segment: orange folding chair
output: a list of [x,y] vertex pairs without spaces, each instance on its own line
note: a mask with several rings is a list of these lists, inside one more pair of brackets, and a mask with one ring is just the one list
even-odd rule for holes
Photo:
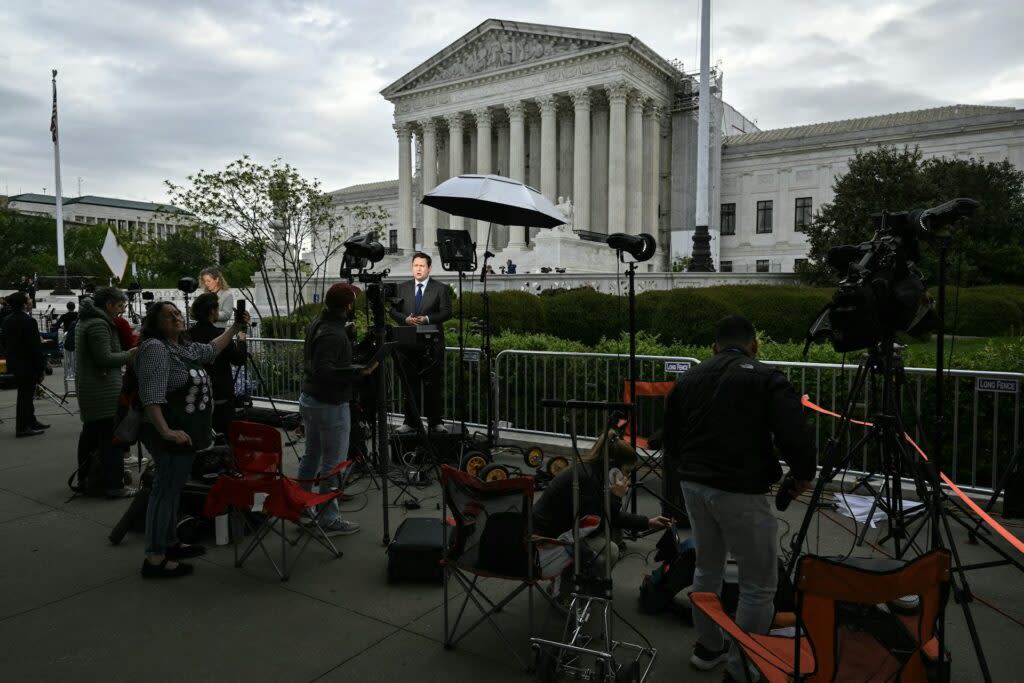
[[934,550],[909,562],[882,558],[837,560],[807,555],[798,561],[796,573],[796,631],[792,637],[754,634],[742,630],[724,610],[715,593],[692,593],[690,601],[728,634],[746,659],[770,683],[786,683],[790,681],[899,681],[907,683],[924,683],[928,680],[926,664],[939,658],[939,643],[935,636],[936,623],[943,617],[950,580],[950,556],[947,550]]
[[[281,433],[277,428],[255,422],[234,421],[229,428],[229,445],[234,471],[218,477],[206,500],[205,511],[208,516],[220,515],[225,508],[241,523],[234,528],[243,528],[252,536],[243,551],[239,552],[238,536],[233,538],[235,566],[239,568],[258,547],[284,582],[290,577],[290,568],[304,552],[310,541],[315,540],[336,558],[343,556],[319,524],[324,505],[342,494],[341,489],[320,494],[305,490],[300,484],[336,479],[351,461],[344,461],[334,470],[310,482],[302,482],[283,474],[283,447]],[[275,559],[264,543],[272,532],[280,538],[279,562]],[[289,537],[289,525],[299,531],[293,539]],[[298,549],[289,559],[289,547]]]
[[[624,381],[623,402],[635,404],[636,436],[635,440],[637,453],[640,459],[637,469],[637,479],[638,483],[659,469],[663,458],[662,444],[660,438],[663,425],[665,401],[675,384],[676,380],[643,382],[639,381],[635,382],[635,398],[631,390],[629,380]],[[624,427],[623,440],[628,442],[633,437],[629,419],[621,421],[620,425]]]
[[[528,669],[527,663],[493,617],[522,592],[527,592],[529,633],[533,635],[534,614],[533,595],[536,591],[557,609],[557,601],[538,585],[542,581],[554,579],[571,563],[573,544],[532,534],[532,506],[535,480],[527,477],[485,482],[444,464],[440,474],[445,507],[455,522],[442,561],[444,571],[443,590],[445,649],[451,649],[464,637],[485,621],[491,625],[516,658]],[[493,601],[482,589],[481,580],[496,579],[517,583],[501,600]],[[449,580],[454,580],[464,589],[464,598],[453,622],[449,615]],[[482,615],[460,631],[460,624],[470,602]]]

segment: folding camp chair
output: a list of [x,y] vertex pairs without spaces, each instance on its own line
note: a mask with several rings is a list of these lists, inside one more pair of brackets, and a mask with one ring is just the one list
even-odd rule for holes
[[[493,617],[523,591],[527,591],[529,633],[534,633],[533,592],[537,592],[554,607],[558,608],[556,600],[539,586],[539,582],[556,578],[571,564],[572,543],[534,536],[532,532],[532,506],[535,480],[529,477],[485,482],[444,464],[441,472],[444,506],[454,520],[453,533],[442,560],[444,571],[443,589],[445,648],[450,650],[467,634],[485,621],[491,625],[525,669],[529,666]],[[517,582],[516,586],[504,597],[496,602],[484,594],[480,579],[493,579]],[[454,578],[466,592],[453,624],[449,617],[448,582]],[[470,601],[482,615],[475,622],[459,631],[460,623]],[[542,561],[541,550],[548,551]]]
[[[677,382],[672,381],[635,382],[635,400],[630,388],[630,381],[624,381],[623,403],[635,403],[636,437],[635,442],[639,461],[637,469],[637,484],[660,468],[663,457],[661,438],[664,416],[665,399]],[[623,440],[631,441],[631,430],[629,420],[624,420]]]
[[[245,530],[251,537],[245,549],[239,554],[237,534],[233,539],[235,566],[240,568],[258,546],[282,580],[289,580],[290,569],[303,553],[311,540],[315,540],[337,558],[343,556],[320,525],[323,506],[341,495],[341,489],[323,493],[314,493],[303,488],[298,480],[285,476],[282,469],[283,446],[280,431],[275,427],[247,421],[233,421],[229,429],[229,442],[234,472],[220,476],[208,495],[205,508],[207,516],[215,516],[227,508]],[[276,561],[264,542],[272,532],[280,538],[280,558]],[[332,471],[309,483],[338,478],[350,462],[345,461]],[[289,525],[298,531],[294,537],[289,537]],[[289,547],[296,548],[293,557],[289,558]]]
[[789,637],[746,633],[727,615],[715,593],[692,593],[691,602],[731,636],[747,661],[754,665],[768,683],[795,681],[898,681],[912,683],[927,681],[926,665],[939,658],[940,642],[934,637],[936,622],[942,619],[950,580],[950,556],[947,550],[934,550],[911,561],[880,559],[830,559],[807,555],[799,560],[796,572],[796,635]]

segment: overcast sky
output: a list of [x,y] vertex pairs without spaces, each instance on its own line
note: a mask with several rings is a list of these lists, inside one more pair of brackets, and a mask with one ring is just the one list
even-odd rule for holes
[[[165,199],[164,179],[179,182],[196,169],[216,170],[245,153],[264,163],[280,156],[329,189],[397,177],[397,147],[391,125],[393,110],[377,92],[488,17],[630,33],[665,57],[682,59],[688,71],[698,66],[699,1],[579,0],[492,2],[484,0],[324,1],[263,0],[206,2],[7,0],[0,2],[0,192],[54,192],[53,157],[49,132],[51,67],[58,70],[64,196],[77,195],[80,176],[83,193],[152,201]],[[712,61],[722,64],[726,100],[765,129],[959,103],[1024,106],[1024,3],[1019,0],[847,0],[714,0]]]

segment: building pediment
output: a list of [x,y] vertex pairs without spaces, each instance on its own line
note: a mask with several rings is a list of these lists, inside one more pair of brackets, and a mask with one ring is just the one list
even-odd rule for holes
[[591,49],[639,41],[627,34],[593,31],[535,24],[528,24],[489,19],[383,90],[381,94],[387,98],[428,86],[464,80],[489,73],[553,59]]

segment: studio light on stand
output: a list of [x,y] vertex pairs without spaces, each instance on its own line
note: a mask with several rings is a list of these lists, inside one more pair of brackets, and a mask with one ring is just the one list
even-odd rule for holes
[[467,230],[438,229],[437,247],[443,270],[458,273],[459,360],[458,371],[458,392],[456,403],[459,410],[459,419],[462,434],[466,435],[466,425],[465,366],[465,331],[463,301],[463,282],[466,272],[474,272],[477,266],[476,246]]
[[[627,270],[628,284],[628,314],[629,348],[628,377],[631,401],[636,402],[636,318],[635,295],[635,276],[636,264],[650,260],[655,254],[657,247],[656,239],[646,232],[635,235],[624,233],[615,233],[608,236],[606,243],[617,252],[620,262],[628,264]],[[631,410],[629,414],[630,426],[630,445],[635,451],[636,445],[636,410]],[[631,496],[631,512],[635,514],[637,506],[637,496]],[[636,470],[631,473],[631,485],[636,486]]]
[[184,296],[184,303],[186,330],[190,325],[189,297],[198,290],[198,281],[194,277],[187,276],[179,279],[177,286],[178,290],[182,292]]

